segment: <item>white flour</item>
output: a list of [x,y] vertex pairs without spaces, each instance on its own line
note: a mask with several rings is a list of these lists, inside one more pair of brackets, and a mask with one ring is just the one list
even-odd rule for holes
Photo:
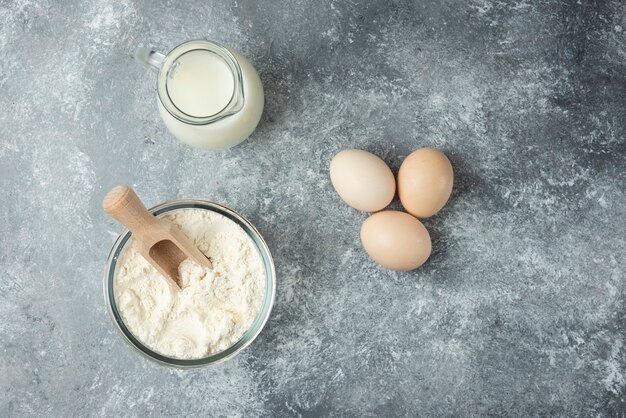
[[182,291],[172,290],[165,280],[138,252],[132,238],[119,257],[114,285],[116,302],[123,321],[131,333],[150,349],[169,357],[184,359],[196,359],[224,350],[233,344],[249,329],[263,302],[265,286],[265,276],[262,260],[251,238],[235,223],[222,215],[206,210],[193,208],[177,210],[164,214],[164,218],[180,226],[183,231],[213,263],[213,270],[208,270],[188,259],[180,265],[179,269]]

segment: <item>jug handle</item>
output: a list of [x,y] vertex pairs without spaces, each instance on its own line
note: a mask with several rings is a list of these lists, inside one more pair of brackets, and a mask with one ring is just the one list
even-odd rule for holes
[[135,59],[147,67],[152,69],[158,72],[165,58],[165,55],[146,47],[138,47],[135,53]]

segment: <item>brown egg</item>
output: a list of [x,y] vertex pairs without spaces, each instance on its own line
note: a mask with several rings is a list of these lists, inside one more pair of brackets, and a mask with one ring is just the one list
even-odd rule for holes
[[383,266],[392,270],[405,271],[412,270],[422,265],[428,258],[431,252],[431,240],[428,231],[419,220],[404,212],[387,210],[372,215],[363,222],[360,235],[363,246],[370,257]]
[[416,150],[405,158],[399,170],[398,177],[398,191],[399,197],[405,209],[414,216],[422,218],[430,217],[442,209],[450,197],[453,185],[453,171],[451,163],[443,153],[435,148],[428,147]]
[[349,205],[358,210],[369,212],[374,212],[385,208],[391,201],[395,193],[395,179],[390,169],[384,161],[377,156],[364,150],[350,149],[339,152],[332,160],[330,166],[330,175],[333,186],[341,198]]

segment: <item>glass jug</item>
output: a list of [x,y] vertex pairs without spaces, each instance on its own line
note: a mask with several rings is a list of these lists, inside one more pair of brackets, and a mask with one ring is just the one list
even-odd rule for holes
[[166,56],[148,48],[139,48],[136,53],[136,60],[158,71],[157,82],[158,107],[161,116],[170,132],[181,141],[198,148],[214,150],[227,149],[244,141],[255,129],[260,119],[264,105],[263,87],[257,72],[248,60],[237,52],[214,42],[203,40],[192,40],[175,47]]

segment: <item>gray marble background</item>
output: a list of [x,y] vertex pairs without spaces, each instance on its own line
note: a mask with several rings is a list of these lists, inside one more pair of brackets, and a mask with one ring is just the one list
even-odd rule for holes
[[[623,1],[491,0],[357,1],[308,0],[131,1],[0,1],[0,416],[378,416],[626,416],[626,5]],[[179,197],[205,197],[235,207],[258,226],[273,252],[278,274],[277,300],[268,325],[253,346],[224,366],[181,372],[150,363],[128,348],[115,331],[102,303],[103,264],[120,226],[103,214],[99,205],[106,190],[119,183],[132,184],[148,205]],[[373,151],[396,169],[411,150],[427,145],[439,147],[452,159],[456,177],[453,197],[441,214],[425,222],[433,237],[434,253],[427,264],[412,273],[387,272],[369,259],[359,244],[359,226],[367,215],[347,207],[332,190],[328,174],[329,159],[342,148],[357,147]],[[155,75],[132,61],[135,47],[149,44],[165,51],[190,38],[211,38],[240,50],[257,66],[266,89],[266,109],[259,128],[247,142],[227,152],[211,153],[192,149],[175,140],[161,123],[156,108]]]

